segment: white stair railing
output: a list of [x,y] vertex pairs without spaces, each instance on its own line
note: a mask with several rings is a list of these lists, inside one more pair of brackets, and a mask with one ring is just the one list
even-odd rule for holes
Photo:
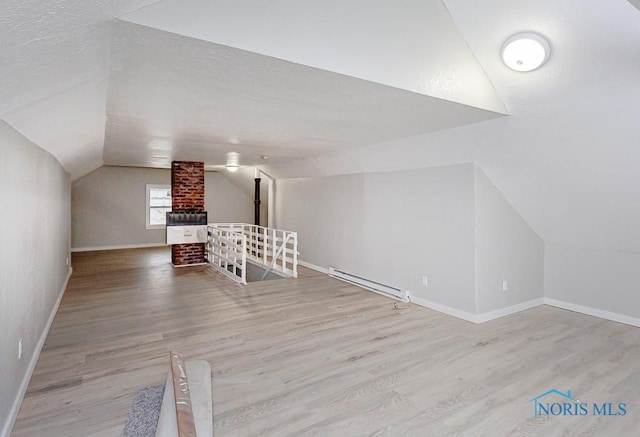
[[227,229],[217,228],[211,225],[207,225],[208,241],[206,246],[207,254],[207,260],[214,268],[240,284],[246,285],[246,255],[247,239],[243,234]]
[[272,258],[268,268],[266,269],[265,270],[260,280],[264,280],[270,271],[272,271],[274,267],[279,256],[285,248],[292,234],[288,234],[285,238],[282,244],[275,254]]
[[245,252],[247,261],[265,268],[267,271],[271,271],[282,276],[297,278],[298,256],[298,246],[297,233],[295,232],[259,226],[245,223],[215,223],[208,225],[215,229],[228,231],[228,232],[244,236],[246,240]]

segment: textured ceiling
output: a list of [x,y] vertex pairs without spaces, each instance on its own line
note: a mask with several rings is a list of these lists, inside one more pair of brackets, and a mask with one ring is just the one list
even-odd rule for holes
[[440,0],[405,0],[397,5],[378,0],[375,5],[362,0],[321,2],[304,6],[293,0],[255,1],[145,1],[105,0],[94,2],[60,0],[49,2],[5,2],[1,5],[3,54],[0,116],[33,141],[55,155],[75,179],[103,164],[167,167],[172,159],[202,159],[208,164],[223,164],[226,151],[239,151],[243,164],[254,164],[261,154],[271,156],[271,162],[432,132],[500,116],[507,112]]
[[[531,2],[525,0],[470,2],[463,0],[446,0],[447,7],[510,112],[510,116],[445,131],[343,151],[327,153],[285,164],[271,166],[266,170],[278,177],[293,177],[417,168],[475,161],[545,242],[584,247],[640,252],[640,183],[640,155],[638,122],[640,114],[640,13],[625,0],[604,2],[594,0],[548,1]],[[501,42],[521,30],[535,30],[547,36],[551,43],[553,52],[549,63],[532,73],[514,73],[501,63],[499,53]]]
[[102,151],[105,123],[106,82],[111,74],[111,35],[110,24],[114,18],[150,4],[154,0],[102,0],[96,1],[74,0],[3,0],[0,4],[0,52],[3,58],[0,67],[0,117],[34,142],[55,155],[74,178],[102,165]]
[[494,118],[500,114],[307,66],[125,22],[118,22],[115,31],[114,50],[119,60],[119,69],[113,73],[109,83],[104,159],[106,164],[168,167],[172,159],[204,160],[206,164],[224,164],[227,151],[239,151],[242,164],[256,164],[261,155],[268,155],[273,163],[285,158],[305,156],[435,131]]
[[122,19],[135,23],[276,58],[418,93],[503,113],[505,109],[441,0],[406,0],[391,2],[387,0],[325,0],[321,1],[275,0],[268,1],[260,0],[165,0],[127,15]]
[[[127,165],[166,166],[171,159],[196,159],[219,165],[231,148],[241,152],[244,165],[264,154],[272,157],[263,169],[278,178],[415,168],[475,161],[546,242],[640,252],[640,165],[637,124],[640,117],[640,12],[636,0],[540,0],[488,0],[474,3],[467,0],[335,1],[307,3],[290,0],[163,0],[157,3],[149,0],[6,0],[0,3],[0,116],[41,147],[52,152],[76,179],[106,162]],[[500,62],[501,42],[519,31],[536,31],[549,38],[553,53],[547,65],[531,73],[514,73]]]

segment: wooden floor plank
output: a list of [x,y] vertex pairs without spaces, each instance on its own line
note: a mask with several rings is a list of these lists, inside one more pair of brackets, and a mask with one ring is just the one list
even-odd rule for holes
[[[543,306],[477,326],[412,304],[397,310],[389,299],[303,268],[298,279],[237,285],[206,266],[172,268],[167,248],[75,253],[73,257],[74,272],[43,349],[13,431],[13,436],[120,436],[137,390],[166,381],[168,350],[180,350],[187,359],[206,359],[213,369],[214,436],[454,436],[638,435],[640,424],[640,329],[551,307]],[[628,414],[622,417],[560,417],[534,418],[531,398],[552,388],[573,391],[580,399],[596,402],[627,402]]]

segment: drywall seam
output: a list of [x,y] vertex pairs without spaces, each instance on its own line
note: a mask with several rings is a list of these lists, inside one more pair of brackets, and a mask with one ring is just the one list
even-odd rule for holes
[[478,248],[479,248],[478,215],[478,167],[474,161],[473,166],[474,173],[473,178],[473,199],[474,229],[473,228],[474,236],[473,254],[474,260],[474,312],[477,314],[479,310],[479,290],[478,283],[479,271]]
[[[469,44],[465,35],[461,30],[460,26],[457,21],[454,17],[445,1],[442,1],[442,4],[446,12],[449,16],[451,20],[453,26],[461,37],[466,47],[485,77],[489,78],[490,77],[483,65],[478,58],[475,52]],[[502,98],[498,97],[499,102],[502,108],[500,113],[507,115],[511,115],[510,111]],[[488,83],[495,96],[500,96],[493,82],[489,79]]]
[[27,371],[24,376],[18,392],[15,398],[8,417],[1,435],[3,437],[9,437],[14,425],[27,389],[38,360],[39,356],[59,307],[68,283],[72,273],[73,269],[69,268],[67,275],[59,293],[58,297],[53,307],[46,324],[39,338],[28,366]]

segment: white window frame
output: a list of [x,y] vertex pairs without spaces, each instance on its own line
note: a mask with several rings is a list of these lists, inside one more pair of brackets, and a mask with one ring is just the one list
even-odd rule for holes
[[150,193],[151,189],[159,188],[162,189],[171,189],[171,184],[146,184],[146,229],[150,230],[153,229],[165,229],[167,225],[150,225]]

